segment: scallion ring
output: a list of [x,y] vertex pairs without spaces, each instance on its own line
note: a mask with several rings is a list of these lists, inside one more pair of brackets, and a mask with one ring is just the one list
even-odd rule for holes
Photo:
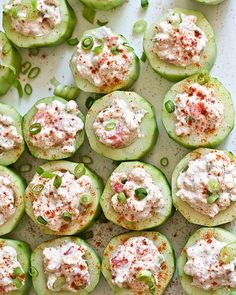
[[62,219],[68,222],[72,220],[72,214],[69,212],[64,212],[62,215]]
[[100,26],[106,26],[108,23],[108,21],[103,21],[97,20],[97,24]]
[[36,169],[37,174],[42,175],[43,174],[45,170],[40,166],[39,165]]
[[61,84],[55,77],[51,79],[50,82],[55,86],[54,93],[55,96],[61,97],[67,100],[67,101],[72,100],[74,100],[78,97],[80,93],[80,89],[76,87],[65,85]]
[[202,71],[199,75],[198,73],[197,82],[198,84],[203,85],[209,82],[210,78],[209,72],[207,71]]
[[168,158],[167,157],[163,157],[162,159],[161,157],[160,164],[164,167],[168,166],[169,162]]
[[217,194],[214,194],[210,195],[207,199],[207,203],[209,204],[213,204],[221,197]]
[[79,178],[86,173],[86,169],[84,165],[84,164],[81,163],[77,165],[74,170],[74,175],[78,178]]
[[88,50],[92,49],[93,45],[94,45],[94,41],[92,36],[88,36],[83,39],[81,44],[82,48],[83,49],[87,51]]
[[29,79],[34,79],[39,75],[41,70],[40,69],[39,67],[34,67],[29,71],[28,76]]
[[45,225],[49,222],[45,221],[47,220],[42,217],[43,216],[38,216],[37,219],[38,222],[44,225]]
[[148,194],[146,189],[141,187],[136,189],[135,190],[135,195],[138,199],[139,200],[143,200]]
[[85,194],[81,196],[80,199],[80,204],[84,206],[88,206],[86,205],[90,204],[91,200],[91,196],[87,194]]
[[93,97],[89,96],[86,100],[85,104],[87,109],[90,109],[93,104],[95,100],[94,101]]
[[27,74],[27,73],[30,69],[32,65],[29,61],[24,62],[21,66],[21,70],[19,71],[23,74]]
[[98,55],[99,54],[102,52],[104,46],[102,45],[98,45],[100,46],[96,46],[93,50],[94,53]]
[[24,91],[26,94],[27,95],[31,95],[33,90],[31,85],[28,83],[24,86]]
[[139,271],[138,271],[136,275],[136,279],[143,282],[148,286],[150,294],[153,295],[155,294],[156,286],[156,282],[154,277],[150,270],[141,270]]
[[149,1],[147,0],[141,0],[141,7],[143,8],[147,8],[149,4]]
[[41,192],[44,188],[44,185],[42,184],[38,184],[34,186],[33,185],[32,192],[37,194]]
[[15,277],[20,276],[24,274],[24,271],[19,267],[17,267],[13,269],[13,273]]
[[118,202],[122,204],[126,204],[127,202],[127,198],[124,192],[120,192],[117,197]]
[[110,120],[105,126],[105,130],[107,131],[111,131],[115,129],[116,127],[116,122],[114,120]]
[[167,100],[169,101],[165,102],[165,108],[168,113],[173,113],[175,110],[175,105],[173,101],[171,100]]
[[136,21],[133,26],[133,33],[135,34],[139,34],[144,33],[147,27],[147,22],[145,20],[141,19],[140,19]]
[[35,135],[41,132],[42,128],[41,124],[39,123],[35,123],[31,125],[29,129],[29,131],[31,135]]
[[60,175],[55,175],[54,181],[53,182],[53,186],[57,189],[61,186],[62,182],[62,177],[58,176]]
[[79,39],[77,38],[74,38],[67,40],[68,45],[73,46],[77,45],[79,43]]
[[48,171],[44,171],[41,175],[41,177],[48,179],[52,179],[55,175],[55,173]]
[[82,14],[85,19],[92,24],[93,24],[95,19],[96,13],[97,12],[93,9],[89,7],[84,5],[84,8]]
[[112,54],[114,55],[118,55],[119,53],[119,48],[116,46],[112,46],[111,49]]
[[20,165],[19,170],[21,173],[26,173],[31,171],[32,167],[32,165],[27,163],[28,164],[24,164]]
[[53,289],[57,291],[61,289],[66,283],[66,278],[64,276],[60,276],[59,278],[58,276],[53,284]]
[[12,281],[13,285],[17,288],[15,289],[21,289],[23,285],[23,282],[18,278],[14,278]]

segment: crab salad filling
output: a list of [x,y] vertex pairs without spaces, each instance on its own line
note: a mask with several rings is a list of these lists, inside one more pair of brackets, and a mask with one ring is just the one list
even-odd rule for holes
[[53,231],[59,231],[66,227],[70,226],[71,223],[79,220],[82,214],[87,210],[87,206],[92,202],[92,196],[95,194],[92,186],[92,182],[89,176],[83,175],[77,179],[71,172],[62,170],[64,171],[45,172],[40,175],[36,174],[31,183],[32,191],[32,208],[35,216],[38,221]]
[[164,199],[162,193],[160,189],[154,182],[150,174],[143,168],[138,167],[127,173],[124,172],[120,173],[114,173],[111,175],[110,182],[111,187],[114,194],[111,200],[112,206],[115,211],[124,217],[127,221],[134,222],[149,218],[157,214],[164,206]]
[[213,237],[212,238],[204,239],[198,241],[192,246],[186,249],[187,261],[184,267],[184,272],[193,278],[192,284],[195,286],[205,290],[209,290],[216,289],[221,287],[234,288],[236,287],[236,256],[232,261],[228,263],[222,263],[220,259],[220,252],[227,244],[224,242],[219,241]]
[[29,37],[37,37],[44,36],[50,33],[55,27],[61,23],[61,15],[58,0],[36,0],[32,1],[26,0],[10,0],[9,3],[4,6],[4,11],[10,15],[11,19],[11,25],[14,31],[24,36]]
[[142,121],[147,111],[142,109],[138,110],[136,105],[133,103],[128,103],[122,99],[115,99],[110,106],[100,112],[97,116],[93,124],[93,129],[96,136],[99,141],[103,144],[112,148],[124,148],[130,145],[138,138],[143,136],[140,129]]
[[195,210],[213,219],[219,212],[228,208],[236,201],[236,166],[235,161],[224,152],[222,151],[213,151],[203,155],[196,159],[189,162],[187,169],[179,174],[177,181],[177,186],[178,190],[176,195],[186,202]]
[[25,282],[25,276],[24,271],[21,264],[20,263],[17,259],[17,254],[16,249],[10,246],[5,246],[1,245],[0,248],[0,294],[6,294],[6,293],[18,290]]
[[77,105],[75,101],[70,101],[65,104],[55,99],[50,104],[41,103],[36,106],[37,110],[35,114],[32,118],[29,133],[30,139],[30,143],[34,146],[46,150],[54,148],[60,148],[63,152],[67,153],[71,153],[75,152],[76,148],[76,142],[78,134],[83,130],[84,124],[82,120],[79,116],[79,110]]
[[81,77],[87,80],[96,87],[101,88],[113,87],[124,82],[128,77],[133,69],[134,59],[133,51],[124,40],[121,36],[114,34],[108,27],[101,27],[95,31],[91,31],[90,34],[86,35],[82,41],[78,44],[75,59],[76,68]]
[[190,136],[193,134],[199,135],[203,138],[205,133],[213,133],[222,123],[224,115],[224,105],[218,100],[216,96],[213,88],[204,86],[197,83],[193,83],[185,92],[177,94],[174,101],[175,105],[175,112],[174,112],[176,119],[175,131],[177,136]]
[[155,26],[155,34],[152,40],[153,42],[153,52],[162,60],[167,63],[182,67],[184,67],[199,63],[201,58],[201,56],[207,45],[208,40],[204,32],[201,28],[197,26],[197,17],[193,15],[188,15],[181,13],[177,13],[170,10],[170,12],[165,20]]
[[2,176],[0,174],[0,226],[5,224],[12,217],[16,210],[15,203],[15,195],[10,179],[6,178],[8,177]]
[[84,246],[78,245],[73,242],[67,242],[58,246],[48,247],[43,250],[43,258],[44,268],[47,278],[47,289],[54,291],[70,291],[75,292],[86,287],[90,282],[90,275],[87,264],[85,258],[86,250]]
[[148,290],[148,285],[143,281],[139,280],[139,273],[143,271],[148,271],[154,279],[154,285],[158,286],[158,278],[164,263],[165,263],[165,259],[163,255],[159,252],[155,244],[149,239],[145,237],[140,236],[130,238],[121,245],[116,248],[113,252],[110,259],[110,264],[112,276],[112,283],[120,288],[129,288],[137,292],[140,292]]

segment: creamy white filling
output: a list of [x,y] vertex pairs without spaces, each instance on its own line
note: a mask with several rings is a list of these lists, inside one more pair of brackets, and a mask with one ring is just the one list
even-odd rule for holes
[[[68,242],[56,247],[45,248],[43,251],[43,255],[44,269],[46,273],[47,277],[47,289],[54,291],[59,291],[64,290],[76,292],[78,289],[85,288],[90,282],[90,276],[87,263],[84,257],[86,253],[86,250],[84,246],[80,246],[72,242]],[[58,279],[60,283],[58,283]]]
[[17,288],[14,284],[14,280],[15,276],[14,273],[14,269],[18,268],[22,271],[22,275],[16,277],[23,284],[24,284],[25,278],[23,274],[24,273],[23,269],[21,265],[17,259],[17,253],[15,249],[13,247],[9,246],[2,246],[4,247],[0,247],[0,292],[1,294],[5,294],[9,292],[17,290]]
[[2,225],[8,221],[16,211],[15,205],[14,194],[15,194],[12,187],[11,182],[7,177],[1,176],[0,177],[0,225]]
[[43,189],[39,193],[35,193],[32,203],[33,212],[36,218],[40,216],[44,218],[47,222],[46,226],[52,230],[57,231],[63,226],[69,223],[63,219],[63,213],[67,212],[71,214],[71,222],[72,222],[78,219],[81,213],[85,210],[85,206],[81,205],[80,202],[81,197],[85,195],[91,195],[93,191],[92,187],[92,183],[90,177],[84,175],[77,179],[72,173],[68,172],[55,171],[54,174],[60,176],[62,180],[60,187],[56,189],[56,188],[53,184],[55,177],[51,179],[43,177],[39,175],[35,175],[30,185],[34,192],[34,187],[38,185],[43,185]]
[[[124,44],[124,40],[119,36],[114,34],[110,29],[105,27],[102,27],[97,30],[93,32],[91,32],[89,36],[93,38],[94,43],[93,47],[89,50],[84,50],[82,47],[82,41],[78,44],[77,48],[77,52],[75,58],[76,67],[78,72],[82,77],[90,82],[95,86],[100,88],[113,87],[121,83],[127,79],[133,67],[134,60],[133,56],[133,52],[128,49]],[[94,51],[97,46],[102,46],[101,52],[97,53]],[[116,49],[116,53],[112,53],[112,49]]]
[[153,52],[157,54],[159,58],[163,60],[168,63],[173,64],[184,67],[189,65],[199,63],[202,53],[206,47],[208,41],[204,31],[200,29],[197,25],[197,17],[192,15],[186,15],[182,13],[178,14],[170,10],[169,14],[166,20],[162,22],[155,27],[155,34],[152,40],[153,42]]
[[46,35],[50,33],[50,31],[54,29],[57,25],[61,23],[61,16],[59,6],[57,0],[36,0],[37,4],[36,8],[34,9],[31,4],[26,5],[20,0],[13,0],[8,3],[4,8],[6,12],[10,13],[11,17],[11,23],[13,30],[25,36],[30,36],[37,37]]
[[12,118],[8,116],[1,114],[0,115],[0,154],[6,151],[12,150],[13,149],[23,142],[23,138],[22,137],[18,132],[17,128],[14,126],[14,122]]
[[141,282],[136,279],[137,272],[141,270],[146,270],[151,271],[156,281],[156,286],[158,283],[158,276],[161,270],[161,264],[165,261],[164,257],[158,250],[155,244],[151,240],[144,237],[134,237],[127,240],[124,244],[117,247],[113,252],[110,259],[110,264],[112,276],[112,283],[117,286],[121,288],[130,288],[136,291],[144,291],[148,288],[143,281]]
[[47,149],[60,147],[62,151],[67,153],[75,151],[76,137],[80,131],[82,131],[84,127],[84,123],[77,115],[79,111],[77,104],[73,101],[70,101],[65,104],[57,100],[53,100],[50,104],[41,103],[37,105],[37,110],[38,110],[31,120],[31,125],[38,123],[41,125],[41,130],[38,134],[32,135],[30,133],[30,140],[31,144],[42,149]]
[[[111,199],[112,205],[115,211],[122,215],[126,220],[135,222],[144,219],[151,217],[153,215],[158,214],[159,210],[164,207],[164,199],[161,191],[157,185],[154,182],[150,174],[143,168],[135,168],[129,173],[114,173],[111,175],[110,182],[112,189],[115,193]],[[147,196],[141,200],[137,198],[135,194],[135,190],[139,188],[143,188],[147,191]],[[124,192],[127,198],[126,203],[119,202],[119,193]]]
[[176,135],[181,136],[185,136],[194,134],[200,134],[204,139],[204,133],[214,132],[221,124],[224,116],[224,105],[216,98],[215,93],[213,88],[209,88],[203,85],[199,85],[198,83],[194,83],[189,87],[187,91],[176,95],[175,100],[175,114],[177,122],[176,123]]
[[99,113],[95,120],[93,124],[93,129],[95,134],[100,142],[104,144],[113,148],[123,148],[128,146],[132,143],[138,138],[142,136],[141,132],[140,127],[142,120],[147,112],[144,110],[137,110],[137,106],[134,104],[129,104],[125,101],[121,99],[115,99],[110,106]]
[[210,238],[207,240],[201,240],[197,241],[194,245],[186,249],[187,258],[187,262],[184,267],[184,270],[186,274],[193,277],[193,281],[192,284],[196,286],[205,290],[216,289],[220,287],[236,288],[236,258],[228,264],[224,264],[220,262],[219,257],[221,249],[227,244],[219,241],[214,238]]
[[[212,151],[207,154],[189,162],[187,170],[179,174],[177,181],[178,190],[176,195],[186,202],[195,210],[203,214],[213,218],[221,211],[227,209],[231,204],[231,202],[236,202],[236,167],[235,162],[228,157],[223,151]],[[218,194],[218,199],[212,204],[208,204],[209,197],[213,194]],[[211,182],[218,183],[219,189],[215,192],[210,192]]]

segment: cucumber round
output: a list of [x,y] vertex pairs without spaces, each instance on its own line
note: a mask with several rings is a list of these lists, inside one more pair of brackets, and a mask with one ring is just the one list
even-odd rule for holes
[[14,214],[12,215],[10,219],[0,226],[0,236],[8,233],[12,231],[18,224],[24,213],[25,206],[24,201],[24,194],[26,186],[26,184],[25,180],[12,169],[2,166],[0,166],[0,175],[7,178],[11,181],[12,190],[14,191],[15,209],[16,209]]
[[[112,33],[125,41],[123,42],[126,43],[130,50],[132,50],[133,54],[133,60],[132,67],[130,70],[129,76],[127,76],[125,80],[117,84],[114,83],[114,86],[109,86],[101,88],[97,87],[89,81],[81,76],[77,70],[76,65],[76,49],[71,59],[70,63],[70,67],[75,81],[78,87],[82,90],[86,92],[101,93],[109,93],[116,90],[125,90],[130,88],[138,78],[140,70],[140,63],[139,59],[132,48],[128,45],[128,41],[127,40],[124,36],[118,34]],[[82,41],[86,36],[93,34],[92,35],[96,34],[96,32],[101,29],[100,28],[89,30],[88,30],[84,32],[81,38]]]
[[24,272],[25,277],[25,281],[22,287],[18,290],[13,291],[2,294],[17,295],[25,295],[29,294],[31,283],[29,272],[30,270],[30,260],[31,252],[30,248],[28,244],[22,241],[16,240],[6,239],[0,238],[0,246],[2,247],[7,246],[11,247],[15,249],[17,253],[17,259],[21,265]]
[[210,5],[216,5],[221,3],[226,0],[192,0],[194,1],[201,4]]
[[[72,235],[83,231],[93,224],[97,216],[100,212],[100,207],[99,203],[100,199],[103,189],[103,183],[99,176],[82,164],[84,169],[84,175],[87,175],[91,179],[94,192],[92,201],[89,205],[87,209],[82,212],[77,220],[73,220],[66,225],[63,226],[60,231],[54,231],[48,228],[47,225],[44,225],[39,222],[34,214],[32,206],[32,202],[34,197],[34,193],[32,190],[32,183],[29,184],[25,192],[26,212],[33,221],[38,225],[40,229],[44,234],[59,235]],[[65,161],[53,161],[45,164],[41,166],[44,170],[48,172],[59,171],[68,171],[73,174],[75,174],[75,169],[78,164],[73,162]]]
[[213,147],[217,146],[223,142],[232,130],[234,127],[234,120],[235,114],[233,102],[231,96],[229,92],[217,78],[211,78],[204,86],[213,88],[217,99],[224,105],[224,116],[221,124],[217,127],[215,131],[210,133],[195,134],[191,134],[186,136],[177,136],[175,130],[176,119],[174,113],[168,113],[165,107],[165,103],[170,100],[174,102],[175,98],[177,94],[185,92],[193,83],[197,83],[199,75],[197,74],[186,79],[174,85],[167,93],[164,99],[162,110],[162,121],[167,132],[170,138],[187,148],[208,147]]
[[134,292],[130,289],[120,288],[112,284],[112,278],[110,266],[110,259],[113,252],[117,247],[121,245],[130,238],[135,237],[141,236],[146,238],[152,240],[157,247],[160,253],[164,256],[165,260],[165,266],[162,271],[161,275],[159,279],[158,286],[156,289],[155,295],[160,295],[164,292],[172,278],[175,271],[175,261],[174,252],[172,247],[170,243],[165,236],[157,232],[145,232],[139,231],[141,232],[131,232],[123,234],[113,237],[109,243],[104,251],[102,265],[102,272],[109,285],[114,293],[118,295],[134,295]]
[[[187,202],[183,201],[180,197],[176,196],[178,190],[177,185],[177,180],[180,173],[185,170],[188,166],[189,162],[207,154],[213,150],[205,148],[200,148],[186,155],[177,165],[174,170],[172,177],[172,193],[173,203],[176,209],[191,223],[200,225],[205,226],[216,226],[224,224],[233,221],[236,217],[236,202],[232,202],[230,206],[224,210],[220,211],[214,218],[211,218],[194,210]],[[231,152],[225,151],[228,156],[236,162],[236,157],[233,156]]]
[[[36,247],[32,254],[31,259],[31,267],[36,270],[37,270],[38,276],[33,276],[32,280],[35,291],[38,295],[52,295],[56,293],[63,295],[68,295],[72,294],[79,295],[86,295],[94,290],[99,281],[100,273],[100,260],[95,252],[86,242],[81,239],[77,237],[64,237],[48,241],[45,242]],[[47,247],[57,247],[67,242],[72,242],[85,247],[86,251],[85,258],[88,265],[90,276],[91,282],[86,288],[78,290],[77,292],[63,291],[58,292],[52,291],[47,288],[47,280],[46,276],[44,272],[43,257],[43,250]]]
[[143,219],[138,221],[131,222],[122,217],[119,213],[115,211],[111,203],[111,199],[114,194],[110,184],[110,177],[107,182],[103,193],[101,199],[100,203],[103,211],[107,219],[125,228],[132,230],[142,230],[151,228],[156,227],[162,224],[171,216],[172,212],[172,200],[171,196],[170,187],[166,178],[164,174],[157,168],[149,164],[141,162],[135,162],[123,162],[115,169],[113,173],[122,173],[120,172],[130,173],[134,169],[139,167],[145,169],[151,176],[156,185],[158,186],[163,195],[165,202],[165,206],[159,211],[154,215],[147,219]]
[[[216,45],[214,33],[211,26],[203,15],[203,14],[197,11],[190,10],[184,9],[176,8],[172,10],[177,13],[182,13],[188,15],[193,15],[197,17],[197,26],[204,31],[208,40],[207,45],[205,49],[202,53],[201,58],[198,64],[195,64],[184,67],[176,66],[178,65],[169,64],[159,58],[157,54],[152,51],[153,45],[152,37],[155,33],[155,29],[156,23],[150,26],[146,31],[144,37],[143,45],[145,53],[150,63],[152,68],[159,74],[163,77],[170,81],[176,82],[194,74],[198,73],[203,70],[210,70],[215,63],[216,55]],[[166,19],[167,14],[162,17],[158,23],[160,23]]]
[[[156,142],[158,135],[158,129],[155,116],[154,110],[152,105],[143,98],[134,92],[128,92],[116,91],[110,94],[109,94],[94,102],[91,108],[90,108],[86,117],[85,128],[88,139],[91,147],[95,152],[113,160],[119,161],[132,160],[136,160],[141,158],[145,155],[152,149]],[[105,109],[111,105],[114,99],[122,99],[128,103],[132,103],[136,104],[139,109],[142,109],[147,111],[141,122],[140,127],[142,137],[136,139],[133,143],[126,147],[118,149],[112,148],[105,145],[98,140],[95,135],[93,129],[93,124],[97,116],[101,111]]]
[[104,10],[109,10],[118,6],[123,5],[121,4],[125,3],[125,0],[80,0],[83,4],[93,9]]
[[13,43],[19,47],[25,48],[46,47],[56,46],[64,42],[71,37],[73,31],[76,24],[76,16],[72,8],[66,0],[61,0],[57,2],[60,12],[61,20],[60,24],[56,25],[54,29],[51,30],[48,34],[41,36],[25,36],[19,33],[14,31],[11,25],[11,18],[9,13],[3,11],[3,27],[7,36]]
[[17,77],[20,71],[21,63],[21,57],[17,50],[16,50],[3,32],[0,32],[0,48],[2,48],[4,54],[2,56],[0,51],[0,86],[1,84],[0,91],[0,96],[6,94],[9,89],[10,88]]
[[222,242],[231,243],[236,241],[236,236],[233,234],[223,229],[219,228],[201,228],[195,232],[189,239],[187,243],[181,253],[179,257],[177,262],[178,274],[183,288],[188,295],[232,295],[231,291],[236,291],[236,289],[233,290],[228,288],[221,288],[214,290],[207,291],[192,285],[192,277],[187,275],[184,271],[184,267],[187,261],[186,248],[193,246],[198,240],[211,238],[212,237]]
[[[57,100],[65,104],[68,102],[64,99],[59,97],[53,96],[54,97],[49,97],[38,100],[28,112],[24,115],[23,120],[23,130],[24,138],[31,154],[36,157],[42,159],[51,160],[55,160],[67,158],[73,155],[79,148],[82,144],[84,140],[84,130],[83,130],[79,132],[78,133],[76,137],[75,147],[75,151],[73,152],[66,152],[62,151],[60,147],[58,147],[47,149],[40,148],[35,146],[31,143],[29,133],[29,129],[31,125],[31,121],[33,117],[37,112],[38,111],[36,107],[37,105],[41,103],[50,104],[52,101]],[[84,117],[82,113],[80,111],[78,115],[80,117],[82,121],[84,121]]]

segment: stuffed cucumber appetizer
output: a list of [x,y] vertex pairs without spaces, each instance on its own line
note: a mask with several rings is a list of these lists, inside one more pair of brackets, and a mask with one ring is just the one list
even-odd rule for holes
[[26,212],[29,216],[39,227],[43,233],[57,235],[72,235],[84,230],[92,224],[100,211],[99,203],[103,188],[103,184],[101,180],[95,173],[91,171],[82,163],[75,163],[67,161],[52,161],[37,168],[36,173],[27,188],[25,194],[26,208]]
[[31,258],[31,267],[37,275],[32,278],[34,288],[37,294],[40,295],[67,294],[84,295],[88,294],[94,290],[99,281],[100,273],[100,262],[98,257],[92,248],[84,241],[77,237],[64,237],[45,242],[39,245],[33,252]]
[[1,294],[22,295],[28,294],[30,289],[30,279],[29,275],[30,265],[30,257],[31,253],[30,248],[25,242],[16,240],[4,239],[0,239],[0,267],[1,271],[0,282],[0,290]]
[[230,94],[218,79],[210,77],[208,73],[201,73],[190,77],[174,85],[166,95],[163,103],[162,114],[162,121],[169,136],[178,143],[188,148],[207,147],[213,147],[218,145],[223,142],[232,130],[234,126],[234,121],[235,115],[233,102]]
[[23,128],[24,138],[29,149],[32,154],[33,155],[38,158],[50,160],[54,160],[67,158],[73,155],[83,143],[84,139],[84,116],[79,110],[75,100],[67,101],[62,98],[54,96],[41,99],[27,112],[23,119]]
[[9,41],[4,33],[0,31],[0,86],[1,84],[0,91],[0,96],[6,94],[9,89],[12,85],[14,81],[17,77],[19,73],[21,64],[21,57],[17,50],[13,47],[10,41]]
[[12,231],[18,224],[20,220],[24,213],[24,193],[26,185],[25,180],[12,169],[7,168],[3,166],[0,166],[0,236],[8,233]]
[[22,118],[15,108],[9,105],[0,102],[0,165],[8,166],[9,165],[16,162],[23,152],[25,148],[25,145],[23,137],[21,122]]
[[202,70],[210,70],[215,62],[216,54],[216,46],[214,33],[209,23],[201,13],[196,11],[176,8],[168,11],[167,14],[162,17],[160,21],[152,25],[146,30],[144,38],[144,50],[149,61],[153,69],[163,77],[171,81],[179,81]]
[[175,270],[175,262],[174,253],[171,245],[165,236],[157,232],[130,232],[114,237],[109,243],[104,252],[102,264],[102,273],[115,294],[124,295],[136,295],[140,294],[151,295],[162,295],[171,280]]
[[220,228],[201,228],[194,233],[189,239],[178,259],[178,272],[182,286],[185,291],[188,295],[232,295],[236,294],[236,283],[235,279],[236,275],[236,235]]
[[194,151],[186,155],[179,163],[174,170],[172,178],[172,194],[174,206],[191,223],[207,226],[215,226],[227,223],[233,221],[236,217],[236,158],[231,152],[202,148]]
[[134,92],[127,92],[117,91],[103,97],[95,102],[89,110],[86,117],[85,128],[91,148],[96,152],[108,158],[119,161],[132,160],[140,159],[152,149],[156,142],[158,134],[158,130],[154,110],[151,104]]
[[125,228],[133,230],[141,230],[155,227],[165,222],[170,216],[172,212],[172,199],[169,185],[165,176],[159,169],[149,164],[135,161],[137,162],[123,162],[115,169],[108,180],[100,202],[104,213],[107,219]]
[[193,1],[197,2],[201,4],[210,5],[216,5],[221,3],[226,0],[195,0]]
[[117,7],[125,3],[125,0],[80,0],[83,4],[93,9],[104,10],[109,10],[113,8]]
[[108,28],[104,26],[93,30],[85,31],[72,57],[70,65],[77,87],[86,92],[101,93],[109,93],[115,90],[122,89],[127,89],[133,85],[139,75],[140,66],[140,62],[133,49],[125,38],[118,34],[114,33]]
[[76,17],[73,10],[66,0],[14,0],[10,0],[3,6],[3,26],[7,36],[13,43],[19,47],[27,48],[42,47],[55,46],[60,44],[67,40],[72,35],[76,22]]

